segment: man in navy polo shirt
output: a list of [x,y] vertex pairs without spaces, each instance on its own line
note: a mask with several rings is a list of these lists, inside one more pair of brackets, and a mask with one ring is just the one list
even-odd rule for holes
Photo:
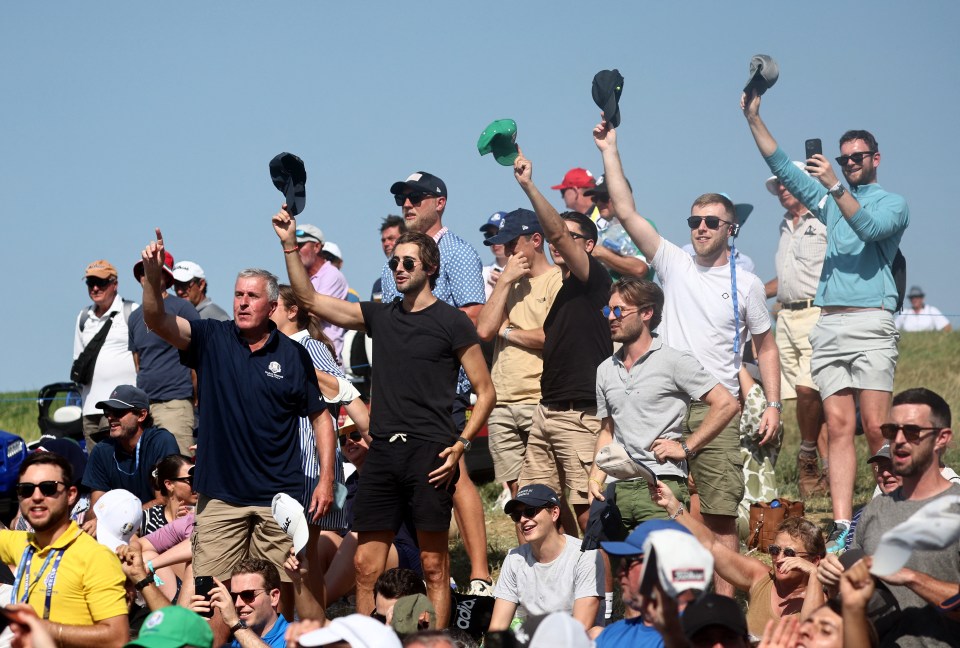
[[319,425],[326,412],[312,364],[304,348],[278,332],[269,317],[277,305],[279,289],[276,277],[261,269],[247,269],[238,274],[234,295],[234,320],[225,322],[209,319],[190,321],[165,312],[161,295],[163,239],[158,228],[157,239],[144,249],[144,321],[150,329],[182,351],[182,361],[197,371],[200,419],[195,488],[199,494],[193,544],[195,573],[228,580],[238,562],[247,557],[264,558],[280,566],[292,543],[273,519],[270,508],[273,497],[282,492],[296,498],[301,494],[303,477],[300,468],[298,416],[309,416],[320,441],[321,516],[328,511],[333,498],[335,440],[331,427]]

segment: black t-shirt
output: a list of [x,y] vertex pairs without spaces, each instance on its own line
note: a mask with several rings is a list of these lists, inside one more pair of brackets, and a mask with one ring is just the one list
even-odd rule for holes
[[541,382],[542,400],[547,401],[596,400],[596,368],[613,352],[608,323],[601,311],[608,302],[612,281],[605,268],[591,256],[587,283],[582,282],[572,273],[564,280],[544,323],[545,339],[543,354],[544,361]]
[[454,401],[460,365],[456,351],[479,342],[475,327],[462,311],[439,300],[423,310],[410,313],[403,310],[402,299],[387,304],[368,302],[361,303],[365,327],[373,342],[374,369],[373,374],[370,432],[373,437],[388,440],[394,433],[403,433],[415,438],[449,444],[457,437],[457,431],[451,415],[451,405]]

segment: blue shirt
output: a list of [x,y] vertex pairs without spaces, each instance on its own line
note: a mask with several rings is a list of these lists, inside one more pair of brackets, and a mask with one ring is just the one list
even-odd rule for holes
[[[285,648],[285,643],[284,638],[286,630],[289,624],[282,615],[279,615],[270,631],[259,639],[272,648]],[[234,648],[240,648],[241,645],[236,638],[228,645]]]
[[641,616],[631,619],[624,619],[608,626],[598,635],[595,641],[596,648],[662,648],[664,644],[662,637],[654,627],[644,625]]
[[128,453],[120,447],[114,439],[108,438],[96,444],[91,453],[81,482],[92,491],[108,491],[119,488],[127,490],[135,495],[144,503],[154,500],[154,491],[150,475],[155,465],[167,456],[181,452],[174,437],[167,429],[152,427],[144,431],[133,453]]
[[909,209],[903,197],[884,190],[876,183],[850,188],[850,192],[862,207],[849,220],[843,216],[837,203],[822,184],[793,165],[784,151],[779,148],[769,157],[765,158],[771,170],[789,191],[827,227],[827,249],[814,302],[818,307],[834,306],[895,309],[898,295],[891,268],[903,234],[909,223]]
[[269,507],[276,493],[285,492],[295,499],[300,497],[303,487],[298,426],[300,417],[319,413],[324,407],[313,365],[304,347],[279,333],[271,321],[268,341],[253,353],[233,321],[202,319],[191,322],[191,345],[180,354],[184,363],[197,370],[200,407],[195,489],[201,494],[236,505]]
[[[145,392],[152,403],[172,400],[193,398],[193,386],[190,368],[181,364],[178,350],[154,333],[148,330],[144,322],[142,309],[137,309],[131,314],[128,322],[129,340],[128,348],[139,355],[139,370],[137,374],[137,386]],[[166,312],[183,318],[189,321],[200,319],[200,315],[190,302],[182,298],[170,295],[164,299],[164,307]]]

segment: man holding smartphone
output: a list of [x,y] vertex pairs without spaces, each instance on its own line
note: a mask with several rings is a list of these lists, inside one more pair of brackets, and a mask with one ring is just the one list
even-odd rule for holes
[[903,197],[886,191],[877,184],[877,169],[881,159],[876,139],[867,130],[848,130],[840,139],[840,155],[837,159],[849,190],[838,179],[829,161],[820,153],[807,160],[806,173],[795,167],[770,133],[759,115],[760,97],[754,93],[743,94],[740,104],[759,150],[776,178],[827,227],[827,251],[814,303],[822,309],[821,318],[809,336],[812,349],[811,374],[820,391],[828,430],[829,448],[828,473],[834,520],[828,539],[827,550],[834,553],[843,549],[849,533],[856,466],[855,439],[857,403],[871,453],[875,453],[884,442],[879,428],[889,413],[899,340],[893,314],[899,298],[891,267],[909,220],[909,210]]

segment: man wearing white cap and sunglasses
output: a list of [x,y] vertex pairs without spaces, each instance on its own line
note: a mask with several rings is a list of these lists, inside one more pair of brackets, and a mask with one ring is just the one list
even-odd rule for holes
[[194,306],[202,319],[213,319],[225,322],[231,318],[226,311],[212,301],[207,295],[208,286],[204,271],[199,265],[191,261],[180,261],[173,267],[174,289],[178,296],[191,302]]

